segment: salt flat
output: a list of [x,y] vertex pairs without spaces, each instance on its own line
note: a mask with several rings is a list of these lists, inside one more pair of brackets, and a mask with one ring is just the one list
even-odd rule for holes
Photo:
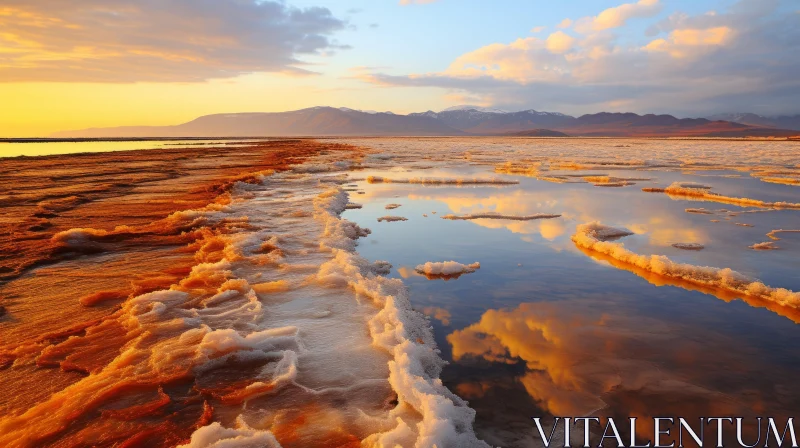
[[[58,446],[74,442],[147,443],[153,446],[315,446],[536,446],[531,416],[586,415],[790,415],[800,402],[800,392],[790,380],[799,372],[794,345],[800,341],[798,258],[800,146],[787,141],[472,138],[369,138],[361,139],[300,140],[2,160],[5,247],[0,324],[1,436],[4,446]],[[757,250],[770,241],[774,250]]]

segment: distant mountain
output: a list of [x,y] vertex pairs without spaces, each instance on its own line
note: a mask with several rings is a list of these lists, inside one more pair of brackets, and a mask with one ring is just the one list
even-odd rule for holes
[[516,132],[505,134],[509,136],[526,137],[568,137],[569,135],[562,132],[545,129],[534,129],[530,130]]
[[456,110],[447,110],[436,113],[432,111],[410,114],[410,116],[422,116],[436,119],[451,127],[470,133],[479,134],[492,134],[516,132],[532,129],[551,129],[562,128],[574,124],[575,118],[558,113],[544,112],[539,112],[532,110],[506,113],[486,112],[475,109],[458,109]]
[[720,114],[710,117],[708,119],[729,121],[752,126],[765,127],[795,130],[800,130],[800,115],[792,115],[767,117],[751,113],[735,113],[733,114]]
[[508,112],[504,110],[491,108],[486,108],[477,106],[467,105],[460,105],[458,106],[454,106],[443,110],[442,112],[458,111],[463,110],[475,110],[479,112],[494,113],[498,113],[503,114]]
[[[645,137],[668,136],[674,137],[711,136],[733,136],[748,136],[755,129],[746,125],[723,121],[713,121],[706,119],[679,119],[670,115],[656,115],[652,114],[640,115],[632,113],[614,113],[602,112],[595,114],[584,115],[576,119],[577,123],[571,127],[558,129],[573,135],[594,136],[618,136]],[[780,134],[780,130],[772,130],[776,135]]]
[[386,135],[464,135],[462,131],[450,127],[440,121],[427,117],[399,115],[387,113],[364,112],[345,108],[316,107],[289,112],[220,114],[203,116],[187,123],[175,126],[141,126],[91,129],[60,132],[52,136],[60,138],[91,137],[213,137],[246,136],[258,137],[265,136],[332,136],[355,135],[373,136]]
[[728,137],[765,136],[794,136],[800,132],[770,125],[705,119],[679,119],[670,115],[663,115],[603,112],[575,117],[559,113],[530,110],[515,112],[504,112],[494,109],[480,109],[469,106],[459,106],[439,112],[432,111],[402,115],[386,112],[363,111],[346,108],[316,107],[289,112],[220,114],[204,116],[177,126],[142,126],[90,129],[55,133],[53,137],[68,138],[153,137],[192,137],[345,136],[447,136],[470,135],[521,135],[540,136],[562,134],[573,136],[640,137],[676,137],[705,136]]
[[484,112],[477,109],[458,109],[449,111],[409,114],[413,116],[423,116],[439,120],[448,126],[470,134],[487,135],[503,134],[507,135],[542,129],[561,132],[573,136],[639,137],[680,136],[723,136],[734,137],[754,135],[770,135],[779,136],[794,135],[795,132],[777,129],[761,130],[757,127],[725,121],[714,121],[706,119],[679,119],[670,115],[640,115],[632,113],[613,113],[603,112],[575,117],[556,112],[547,112],[532,110],[504,113]]

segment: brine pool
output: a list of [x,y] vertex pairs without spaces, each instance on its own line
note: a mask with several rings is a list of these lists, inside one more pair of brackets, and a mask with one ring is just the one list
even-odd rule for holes
[[[539,439],[531,417],[576,416],[630,417],[677,416],[688,418],[729,415],[789,417],[800,407],[800,326],[800,314],[788,308],[649,272],[576,245],[571,238],[580,224],[597,221],[633,234],[613,241],[638,254],[662,254],[679,263],[732,269],[772,287],[800,291],[800,234],[781,233],[776,241],[766,235],[774,229],[800,229],[800,210],[771,210],[695,200],[642,191],[682,183],[693,188],[711,188],[719,195],[775,201],[797,201],[799,187],[766,183],[734,171],[613,171],[616,178],[637,179],[620,188],[570,182],[592,173],[561,172],[561,184],[523,175],[499,175],[490,167],[463,164],[440,169],[407,170],[403,168],[351,172],[350,201],[363,207],[347,210],[342,216],[373,232],[359,243],[358,252],[367,259],[386,260],[394,266],[389,276],[404,279],[415,308],[429,316],[442,357],[450,362],[441,375],[446,386],[468,401],[477,414],[475,429],[478,436],[494,446],[535,446]],[[481,264],[479,269],[456,278],[427,277],[414,269],[423,263],[450,261]],[[424,178],[492,178],[520,182],[506,185],[459,185],[387,182]],[[489,218],[460,220],[442,219],[445,215],[466,216],[487,213],[516,217],[543,214],[561,217],[523,220]],[[703,245],[702,251],[674,246],[684,244]],[[403,217],[407,221],[378,221],[385,216]],[[773,249],[750,248],[767,241]]]

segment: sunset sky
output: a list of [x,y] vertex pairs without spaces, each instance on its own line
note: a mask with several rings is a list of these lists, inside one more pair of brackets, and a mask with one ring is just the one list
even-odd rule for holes
[[292,110],[321,104],[402,113],[441,109],[461,103],[513,110],[533,109],[578,114],[606,111],[654,112],[693,117],[725,112],[752,112],[768,115],[800,113],[800,2],[796,0],[644,0],[631,3],[609,0],[542,1],[538,0],[71,0],[2,0],[0,12],[0,136],[44,136],[58,130],[108,126],[177,124],[208,113]]

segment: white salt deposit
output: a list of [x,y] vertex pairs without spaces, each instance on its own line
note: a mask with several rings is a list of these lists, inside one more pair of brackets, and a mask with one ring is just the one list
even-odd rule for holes
[[518,181],[495,178],[386,178],[378,176],[369,176],[366,180],[370,183],[388,183],[411,184],[434,185],[511,185],[518,184]]
[[487,212],[483,213],[479,213],[464,215],[458,215],[450,214],[442,216],[441,219],[454,220],[466,220],[487,219],[508,220],[525,221],[541,219],[551,219],[561,217],[561,214],[544,214],[522,215],[512,215],[493,212]]
[[775,250],[780,248],[773,242],[771,241],[769,242],[763,242],[754,244],[748,247],[751,249],[756,250]]
[[666,277],[675,278],[705,286],[719,288],[740,294],[774,302],[781,305],[793,308],[800,308],[800,293],[781,288],[772,288],[756,280],[752,280],[741,274],[728,268],[719,268],[700,266],[683,263],[677,263],[662,255],[640,255],[626,249],[622,243],[609,242],[602,239],[603,235],[612,234],[619,235],[614,230],[596,222],[578,225],[577,231],[571,238],[577,246],[604,254],[620,261]]
[[[162,378],[196,378],[243,363],[261,362],[263,369],[235,378],[236,389],[224,390],[223,401],[214,404],[214,421],[196,430],[187,447],[278,447],[275,437],[285,416],[304,411],[307,424],[296,430],[302,446],[321,446],[339,433],[361,441],[364,447],[404,446],[487,447],[471,430],[475,412],[443,385],[439,377],[443,365],[427,319],[412,308],[403,281],[383,277],[392,266],[384,261],[371,263],[356,254],[356,240],[370,231],[338,217],[348,206],[348,196],[331,177],[297,172],[268,176],[259,184],[237,184],[224,214],[232,222],[246,222],[248,226],[232,226],[217,236],[221,261],[196,264],[187,277],[170,288],[129,298],[111,319],[134,338],[113,362],[32,407],[26,414],[0,417],[0,446],[36,446],[39,428],[63,428],[83,412],[96,410],[94,403],[116,385],[150,384]],[[76,228],[58,235],[57,244],[79,245],[109,236],[110,232]],[[184,214],[214,220],[215,209]],[[29,347],[21,347],[19,362],[35,362],[23,353],[39,353]],[[286,219],[293,216],[314,216],[307,220]]]
[[408,219],[404,217],[396,216],[384,216],[377,219],[378,222],[394,222],[407,221]]
[[780,233],[800,233],[800,230],[792,230],[776,229],[778,230],[773,230],[769,232],[766,236],[774,240],[780,240],[781,238],[777,236]]
[[697,243],[673,243],[672,246],[679,249],[697,251],[702,250],[706,247],[704,245]]
[[467,265],[454,261],[447,261],[443,262],[428,262],[424,264],[416,266],[415,270],[419,273],[431,276],[454,276],[474,272],[480,268],[480,263],[477,262]]
[[725,196],[711,192],[704,188],[698,188],[684,187],[682,183],[677,182],[664,189],[654,188],[643,188],[642,191],[649,192],[662,192],[667,194],[674,199],[685,199],[699,201],[706,201],[743,206],[748,206],[781,209],[800,209],[800,203],[786,202],[772,202],[753,199]]
[[583,224],[578,227],[578,232],[587,235],[592,238],[601,241],[605,241],[613,239],[617,239],[626,236],[633,235],[633,232],[626,229],[622,229],[604,225],[599,222],[595,221],[589,223]]

